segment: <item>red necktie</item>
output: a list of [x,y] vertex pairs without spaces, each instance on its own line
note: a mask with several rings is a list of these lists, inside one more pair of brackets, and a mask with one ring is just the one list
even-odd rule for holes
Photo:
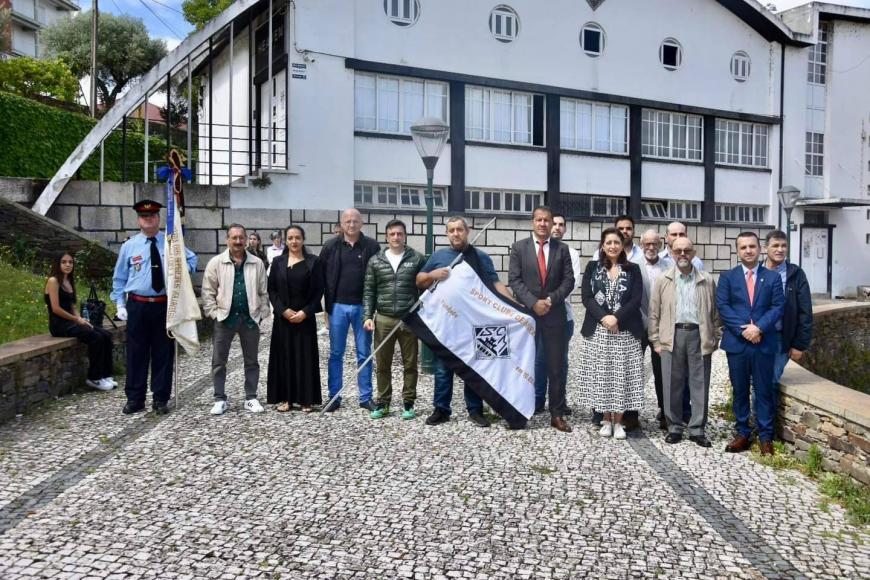
[[544,253],[544,245],[548,240],[543,241],[538,241],[539,247],[538,256],[537,254],[539,272],[541,283],[541,290],[544,291],[546,290],[546,280],[547,274],[546,261]]
[[748,270],[746,276],[746,282],[750,303],[750,305],[753,305],[754,300],[755,284],[753,274],[753,270]]

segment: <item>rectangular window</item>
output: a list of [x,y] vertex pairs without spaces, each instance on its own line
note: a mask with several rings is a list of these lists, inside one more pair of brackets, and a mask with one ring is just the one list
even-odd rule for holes
[[565,149],[619,153],[627,154],[628,110],[626,106],[593,103],[564,98],[560,100],[561,118],[561,147]]
[[641,214],[643,219],[660,220],[667,219],[668,216],[664,204],[660,202],[642,202],[641,209]]
[[824,134],[820,133],[806,132],[806,152],[805,157],[806,175],[815,176],[823,176],[824,147]]
[[528,192],[517,192],[494,190],[468,190],[465,194],[465,211],[477,212],[520,213],[528,213],[541,204],[544,194]]
[[715,207],[715,215],[716,221],[727,223],[736,223],[740,224],[744,223],[761,224],[765,224],[765,218],[766,206],[760,206],[736,205],[724,204],[717,204]]
[[447,106],[448,98],[447,84],[443,82],[377,75],[357,72],[355,76],[355,130],[387,133],[410,134],[410,126],[419,119],[426,117],[436,117],[447,122],[448,114]]
[[466,90],[466,138],[470,140],[531,145],[543,145],[543,99],[529,93],[469,86]]
[[808,52],[808,68],[807,81],[813,84],[826,85],[826,68],[828,48],[828,36],[829,26],[828,22],[820,21],[819,26],[817,42],[814,46],[811,46]]
[[668,218],[673,220],[696,221],[700,221],[700,202],[686,202],[670,201],[668,204]]
[[626,210],[626,199],[621,197],[591,196],[591,216],[596,217],[613,217],[625,214]]
[[642,119],[642,154],[646,156],[701,161],[703,154],[703,122],[701,116],[644,109]]
[[763,124],[745,123],[720,119],[716,119],[716,162],[722,164],[759,167],[767,167],[768,153],[768,126]]
[[[354,206],[369,208],[404,209],[426,209],[426,186],[373,183],[364,183],[356,182],[354,186]],[[442,210],[446,209],[446,190],[442,187],[434,187],[433,192],[433,209]]]

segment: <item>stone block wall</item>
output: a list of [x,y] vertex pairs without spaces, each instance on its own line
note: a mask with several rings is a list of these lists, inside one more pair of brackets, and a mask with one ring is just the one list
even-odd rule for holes
[[[76,339],[70,338],[55,338],[48,335],[39,335],[0,345],[0,423],[26,412],[45,402],[71,393],[78,388],[84,388],[88,365],[87,346]],[[115,348],[112,356],[117,364],[124,364],[126,357],[126,336],[124,324],[120,324],[118,329],[107,328],[113,333]]]
[[[250,232],[258,232],[265,244],[269,244],[269,233],[295,223],[305,227],[307,249],[316,253],[330,236],[341,214],[336,210],[248,209],[230,208],[230,188],[226,186],[204,186],[187,184],[185,188],[187,244],[199,255],[200,273],[210,258],[224,249],[225,227],[234,222],[244,224]],[[160,201],[164,196],[163,184],[70,182],[49,211],[48,216],[106,243],[114,249],[137,230],[135,213],[130,207],[134,201],[150,198]],[[688,224],[688,233],[708,271],[717,273],[737,265],[734,243],[741,227]],[[529,235],[531,228],[530,219],[525,216],[507,216],[498,218],[488,231],[477,241],[477,245],[491,256],[503,281],[507,281],[509,248],[516,240]],[[400,218],[408,224],[409,244],[420,251],[424,250],[426,221],[425,212],[369,210],[362,212],[365,234],[384,242],[384,225],[391,219]],[[612,224],[609,220],[571,222],[566,240],[581,253],[583,265],[597,248],[602,229]],[[440,213],[435,216],[436,247],[448,245],[443,226],[448,214]],[[636,224],[637,239],[646,229],[653,228],[664,234],[667,222],[644,222]],[[476,230],[482,228],[493,216],[469,213],[464,216]],[[746,229],[764,235],[770,227],[751,227]],[[198,274],[193,281],[198,285],[200,278]]]
[[855,480],[865,485],[870,485],[870,429],[866,426],[802,400],[799,396],[782,395],[780,402],[781,437],[797,458],[806,460],[809,447],[814,444],[821,449],[823,456],[823,469],[851,476]]

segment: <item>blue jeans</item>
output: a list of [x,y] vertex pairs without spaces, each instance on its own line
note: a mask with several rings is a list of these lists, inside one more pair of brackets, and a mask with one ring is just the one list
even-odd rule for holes
[[778,386],[785,367],[789,359],[789,354],[788,349],[785,353],[781,352],[782,348],[782,337],[781,333],[777,333],[776,336],[777,352],[774,364],[774,386],[778,391]]
[[[434,370],[434,397],[433,406],[438,410],[447,415],[451,415],[451,405],[453,390],[454,373],[446,367],[440,359],[436,356]],[[466,384],[464,387],[464,397],[467,410],[470,415],[482,413],[483,407],[483,400],[471,389]]]
[[[535,409],[541,409],[545,406],[548,384],[547,378],[548,374],[547,362],[542,338],[543,333],[536,333],[535,384]],[[568,320],[566,326],[566,337],[565,342],[566,348],[563,355],[562,370],[562,381],[567,385],[568,359],[568,346],[573,335],[574,331],[574,320]]]
[[[328,390],[330,399],[341,389],[343,382],[343,366],[349,328],[353,327],[357,367],[371,355],[372,335],[363,328],[362,305],[339,304],[335,303],[329,317],[330,353],[328,363]],[[368,364],[358,375],[359,401],[362,404],[370,401],[372,397],[372,365]]]
[[[781,333],[776,332],[776,336],[777,351],[774,359],[773,382],[773,402],[774,414],[778,413],[779,383],[785,367],[789,359],[789,354],[780,352],[782,345]],[[754,411],[757,407],[757,401],[755,395],[755,390],[753,390],[752,407]]]

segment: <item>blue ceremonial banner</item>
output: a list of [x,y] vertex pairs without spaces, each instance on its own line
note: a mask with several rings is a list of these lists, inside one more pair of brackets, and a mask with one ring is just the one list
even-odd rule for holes
[[197,353],[199,346],[196,321],[201,319],[201,314],[193,288],[188,269],[182,224],[183,208],[182,179],[190,176],[189,169],[180,167],[180,157],[174,149],[169,156],[169,166],[161,167],[158,171],[158,176],[162,179],[166,179],[166,197],[167,219],[164,253],[167,296],[168,300],[166,326],[168,335],[177,341],[191,357]]
[[404,317],[404,322],[441,360],[445,366],[453,371],[511,426],[522,426],[534,414],[535,348],[536,323],[531,313],[522,306],[506,299],[483,281],[471,262],[475,261],[476,253],[473,249],[464,255],[465,259],[452,269],[449,277],[421,297],[421,307]]

